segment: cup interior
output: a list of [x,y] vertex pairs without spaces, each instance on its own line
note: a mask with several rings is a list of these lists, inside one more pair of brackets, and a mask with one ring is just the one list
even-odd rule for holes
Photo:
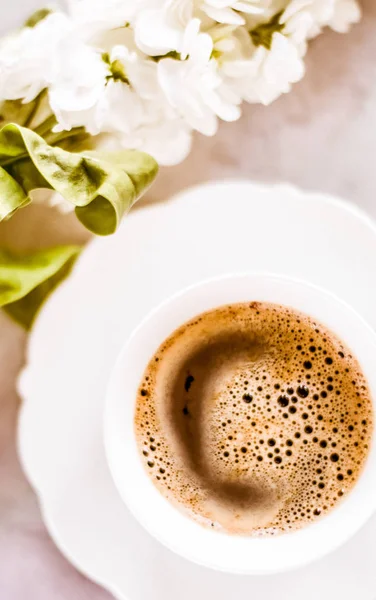
[[173,551],[188,559],[205,566],[228,572],[247,574],[265,574],[289,570],[313,561],[341,545],[360,529],[376,509],[376,444],[371,445],[365,468],[350,494],[328,515],[297,531],[273,537],[260,538],[230,535],[205,528],[174,507],[156,488],[144,469],[136,442],[134,427],[134,415],[138,388],[147,364],[163,341],[181,325],[203,312],[226,304],[256,301],[272,302],[290,307],[307,314],[324,324],[348,346],[357,358],[368,383],[374,406],[376,398],[376,335],[363,319],[349,306],[330,293],[304,282],[270,274],[252,273],[226,276],[200,283],[177,294],[152,311],[137,328],[125,344],[112,373],[107,393],[104,426],[104,437],[107,459],[116,486],[123,500],[135,517],[151,535]]

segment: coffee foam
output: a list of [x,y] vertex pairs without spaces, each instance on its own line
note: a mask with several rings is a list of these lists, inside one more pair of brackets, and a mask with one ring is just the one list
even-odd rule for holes
[[226,306],[204,314],[179,328],[159,349],[148,365],[137,398],[135,425],[138,446],[148,473],[164,496],[194,518],[211,527],[233,533],[253,535],[271,535],[298,529],[331,511],[352,489],[365,463],[373,430],[373,412],[368,387],[358,363],[341,341],[322,325],[291,309],[267,303],[252,303]]

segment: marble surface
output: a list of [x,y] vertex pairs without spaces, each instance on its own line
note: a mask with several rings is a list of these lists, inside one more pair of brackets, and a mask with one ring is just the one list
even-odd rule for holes
[[[243,177],[267,182],[288,181],[308,190],[318,190],[335,194],[351,200],[376,217],[376,178],[374,174],[374,159],[376,151],[376,1],[363,0],[364,19],[347,37],[328,32],[312,43],[307,61],[307,76],[291,93],[269,107],[249,106],[245,108],[243,118],[236,124],[222,124],[216,138],[197,136],[192,154],[182,165],[162,171],[156,184],[138,209],[148,202],[161,202],[172,193],[197,182],[226,177]],[[23,361],[26,334],[0,312],[0,599],[8,600],[106,600],[109,595],[88,581],[66,562],[50,540],[40,517],[37,500],[22,474],[15,451],[15,431],[19,401],[15,389],[15,378]],[[25,209],[11,221],[0,226],[0,245],[15,243],[20,247],[41,246],[70,240],[83,242],[88,236],[71,217],[63,217],[52,211],[38,206]],[[19,23],[35,8],[41,5],[40,0],[14,0],[3,8],[0,33]],[[293,235],[293,224],[287,235]]]

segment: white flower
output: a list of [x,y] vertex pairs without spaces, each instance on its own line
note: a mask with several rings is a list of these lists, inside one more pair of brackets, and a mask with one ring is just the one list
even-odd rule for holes
[[141,126],[151,118],[147,113],[147,102],[155,103],[152,114],[157,114],[159,107],[159,102],[163,98],[157,81],[157,65],[150,61],[143,60],[134,52],[130,52],[125,46],[114,46],[108,59],[110,67],[110,76],[107,80],[100,104],[102,115],[102,121],[98,125],[101,131],[111,132],[130,135],[135,130]]
[[123,46],[115,46],[108,56],[104,56],[95,49],[77,40],[75,44],[70,43],[55,75],[55,80],[50,89],[50,103],[59,123],[56,130],[69,130],[83,125],[92,136],[102,132],[117,132],[128,134],[146,120],[144,99],[150,100],[162,95],[157,83],[156,64],[151,64],[149,69],[134,52],[130,52]]
[[217,25],[208,31],[213,41],[213,53],[217,63],[217,67],[225,87],[233,93],[237,98],[236,103],[239,104],[243,101],[243,83],[245,78],[248,78],[249,74],[252,70],[250,64],[254,55],[254,47],[252,43],[250,34],[245,27],[238,27],[234,25]]
[[[243,29],[236,29],[235,31],[227,30],[227,37],[222,30],[222,39],[219,30],[215,34],[217,38],[215,46],[219,54],[218,59],[219,68],[224,80],[224,85],[241,99],[251,103],[260,103],[268,105],[282,94],[290,91],[292,83],[299,81],[304,76],[304,65],[297,48],[288,38],[278,31],[272,33],[267,47],[263,45],[255,46],[252,42],[250,36]],[[220,49],[224,49],[223,55]]]
[[138,47],[146,54],[153,56],[163,55],[171,51],[181,52],[182,50],[186,28],[192,19],[193,13],[193,5],[192,0],[162,0],[156,7],[156,2],[151,0],[152,8],[141,10],[134,23],[135,31],[135,41]]
[[102,97],[98,104],[96,118],[96,124],[98,132],[130,133],[141,124],[144,122],[144,107],[142,101],[135,91],[129,86],[119,81],[109,80],[105,88]]
[[280,23],[284,25],[283,33],[289,36],[300,49],[302,55],[307,50],[307,41],[320,34],[322,30],[325,26],[329,26],[339,32],[347,32],[352,24],[359,21],[361,14],[359,6],[355,0],[292,0],[287,7],[280,19]]
[[216,25],[207,31],[213,41],[213,53],[222,69],[231,71],[232,65],[239,61],[251,59],[254,53],[254,47],[250,33],[245,27],[238,27],[234,25]]
[[101,103],[104,94],[107,78],[110,74],[109,66],[105,63],[100,52],[78,40],[71,38],[61,45],[59,53],[55,61],[49,89],[49,98],[51,107],[58,121],[55,131],[70,130],[75,127],[85,126],[88,132],[95,135],[100,132],[101,112]]
[[[72,66],[65,56],[63,67],[67,67],[66,79],[60,70],[56,85],[50,89],[50,103],[58,119],[59,124],[56,130],[69,130],[74,127],[84,126],[90,134],[109,133],[125,147],[136,148],[146,151],[153,147],[155,157],[163,164],[174,164],[186,156],[190,147],[190,135],[189,128],[177,119],[177,115],[168,104],[158,82],[157,63],[143,59],[123,46],[115,46],[109,55],[103,58],[94,48],[78,42],[78,46],[72,48],[73,56],[80,56],[81,60]],[[80,77],[81,72],[86,73],[86,77]]]
[[[135,55],[127,55],[125,48],[118,47],[113,49],[111,56],[122,60],[132,89],[128,93],[135,93],[142,103],[142,112],[137,120],[134,116],[130,119],[126,107],[119,105],[119,123],[114,118],[113,127],[113,132],[119,131],[121,143],[125,148],[135,148],[150,153],[162,165],[172,165],[177,164],[186,158],[190,150],[192,141],[192,130],[168,103],[159,83],[158,76],[158,66],[155,61],[145,60]],[[121,111],[123,115],[123,120],[127,118],[128,128],[121,127]]]
[[335,0],[335,3],[333,13],[328,23],[331,28],[340,33],[347,33],[352,25],[360,21],[361,17],[361,10],[359,4],[354,0]]
[[289,37],[290,41],[292,41],[299,50],[301,56],[305,55],[308,41],[319,34],[323,26],[327,21],[331,14],[331,7],[330,5],[333,0],[292,0],[287,7],[281,16],[279,21],[283,27],[283,34]]
[[216,61],[211,58],[213,47],[212,38],[207,34],[198,32],[199,22],[196,22],[196,35],[190,37],[190,44],[185,47],[187,59],[178,61],[170,58],[161,59],[158,65],[158,75],[160,84],[170,104],[185,120],[191,127],[206,135],[214,135],[217,129],[217,116],[227,121],[232,121],[238,119],[240,115],[240,108],[226,98],[226,91],[223,87],[221,78],[218,73]]
[[155,158],[160,165],[165,166],[170,166],[178,164],[184,160],[188,155],[191,149],[192,139],[192,131],[182,119],[168,119],[162,116],[156,123],[145,124],[134,130],[128,135],[121,136],[120,141],[123,147],[141,150],[150,154]]
[[247,86],[247,92],[243,98],[251,103],[260,102],[266,105],[270,104],[282,94],[287,93],[291,90],[291,85],[297,82],[304,76],[305,70],[304,64],[295,45],[283,34],[277,32],[272,35],[272,41],[270,50],[262,46],[258,47],[252,60],[254,71],[250,76]]
[[51,14],[32,28],[28,26],[0,43],[0,100],[21,98],[26,102],[33,100],[43,89],[48,88],[50,106],[57,119],[56,132],[84,126],[89,134],[110,138],[117,147],[136,148],[150,153],[162,164],[169,165],[179,163],[190,152],[193,129],[210,136],[216,132],[219,118],[228,121],[239,119],[241,101],[269,104],[279,96],[290,91],[292,85],[304,75],[303,57],[307,49],[307,42],[328,26],[342,33],[360,18],[360,10],[356,0],[68,0],[68,17],[61,12]]
[[97,35],[112,29],[125,27],[131,22],[142,5],[141,0],[68,0],[68,8],[70,17],[73,25],[83,39],[90,39]]
[[314,30],[319,31],[320,28],[326,25],[333,13],[333,7],[336,0],[291,0],[287,6],[280,20],[281,23],[285,23],[296,16],[304,14],[310,17]]
[[[219,23],[228,24],[241,25],[246,22],[245,15],[260,15],[264,14],[266,10],[266,7],[270,2],[265,5],[264,0],[204,0],[201,6],[201,8],[210,18]],[[246,13],[243,15],[240,13]]]
[[32,101],[47,85],[49,81],[53,58],[60,42],[68,33],[70,29],[70,22],[63,13],[51,13],[33,27],[26,27],[4,39],[0,45],[0,100],[7,100],[23,99],[25,103]]

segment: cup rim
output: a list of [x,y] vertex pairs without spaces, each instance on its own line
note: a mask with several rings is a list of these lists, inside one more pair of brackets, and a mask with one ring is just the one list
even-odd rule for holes
[[[284,295],[288,288],[306,292],[305,301],[308,297],[326,301],[356,323],[356,333],[364,335],[364,346],[371,348],[376,359],[376,334],[364,319],[348,304],[331,292],[304,280],[274,273],[253,271],[227,274],[202,280],[179,291],[166,299],[148,313],[126,340],[113,369],[106,395],[104,422],[104,444],[107,461],[114,482],[123,501],[136,519],[150,534],[172,551],[198,564],[221,571],[242,574],[267,574],[287,571],[311,563],[343,544],[363,526],[376,510],[376,464],[375,427],[365,466],[357,481],[345,500],[316,523],[307,525],[298,531],[265,538],[236,536],[206,529],[174,507],[156,488],[146,472],[137,448],[133,429],[134,411],[139,383],[149,361],[161,343],[183,323],[210,308],[201,306],[190,316],[171,326],[170,331],[157,341],[153,339],[154,349],[138,370],[137,387],[132,386],[134,393],[126,410],[132,414],[132,418],[127,417],[129,435],[131,419],[132,432],[131,441],[120,428],[121,419],[124,415],[120,405],[126,405],[125,372],[128,367],[128,376],[133,369],[127,361],[134,358],[135,348],[146,331],[150,332],[151,325],[161,324],[160,315],[183,302],[191,295],[215,288],[226,282],[258,283],[262,282],[270,285],[270,294],[277,289]],[[275,304],[284,304],[317,319],[335,333],[353,350],[368,381],[375,414],[376,410],[376,374],[372,377],[369,361],[365,370],[363,360],[345,336],[323,318],[290,302],[282,302],[274,300]],[[270,299],[254,297],[251,292],[246,300],[221,301],[211,305],[213,309],[225,304],[245,301],[274,301]],[[236,551],[246,552],[255,562],[227,560]],[[132,452],[132,472],[130,480],[126,481],[125,470],[130,448]],[[142,494],[152,498],[153,514],[147,511],[146,503],[139,502]],[[213,545],[222,547],[223,552],[215,551],[216,557],[204,553]],[[271,550],[284,558],[280,561],[268,558]],[[184,534],[184,542],[179,544],[177,531]],[[365,478],[371,484],[367,500]],[[309,543],[315,543],[315,549],[309,548]],[[159,507],[155,512],[155,501]],[[159,510],[163,504],[166,510]],[[291,539],[294,543],[284,543]]]

